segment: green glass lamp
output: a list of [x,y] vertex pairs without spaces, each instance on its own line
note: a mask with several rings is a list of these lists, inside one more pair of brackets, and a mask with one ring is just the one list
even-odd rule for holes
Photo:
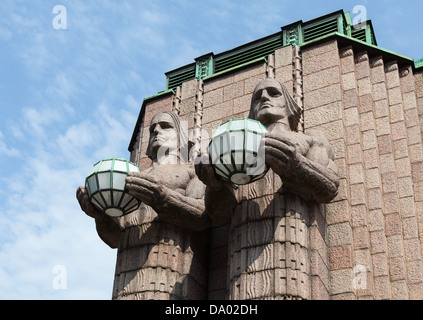
[[108,158],[95,163],[86,178],[85,184],[91,203],[99,210],[113,217],[117,217],[128,214],[139,208],[140,201],[127,193],[125,179],[129,172],[140,172],[139,167],[132,163],[122,158]]
[[264,155],[264,146],[262,142],[263,135],[268,132],[267,128],[258,121],[246,118],[239,118],[237,119],[232,119],[220,125],[216,130],[208,146],[209,157],[216,174],[222,179],[236,185],[243,185],[248,184],[260,179],[266,174],[269,169],[265,162]]

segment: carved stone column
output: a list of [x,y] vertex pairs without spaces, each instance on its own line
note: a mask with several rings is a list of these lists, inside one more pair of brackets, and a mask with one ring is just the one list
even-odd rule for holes
[[156,212],[149,206],[142,205],[140,209],[132,214],[122,217],[119,222],[124,229],[121,234],[117,257],[113,295],[113,299],[170,300],[184,300],[207,299],[207,242],[206,233],[197,233],[159,220]]
[[310,299],[309,263],[308,252],[308,223],[309,207],[307,203],[297,195],[283,191],[282,184],[279,176],[270,171],[264,178],[252,184],[240,187],[238,191],[239,202],[232,217],[229,245],[229,299]]

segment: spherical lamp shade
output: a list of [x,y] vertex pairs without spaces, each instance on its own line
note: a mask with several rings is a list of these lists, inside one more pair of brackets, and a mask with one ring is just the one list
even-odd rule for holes
[[91,202],[96,208],[110,216],[117,217],[133,212],[140,206],[140,201],[127,193],[125,179],[129,172],[140,172],[140,169],[136,165],[121,158],[110,158],[99,161],[95,164],[86,178],[85,184]]
[[216,130],[209,144],[208,149],[210,160],[217,175],[224,180],[230,182],[235,185],[242,185],[251,183],[263,177],[268,172],[268,167],[265,162],[264,155],[264,146],[262,142],[262,136],[269,130],[258,121],[246,118],[244,119],[232,119],[220,125]]

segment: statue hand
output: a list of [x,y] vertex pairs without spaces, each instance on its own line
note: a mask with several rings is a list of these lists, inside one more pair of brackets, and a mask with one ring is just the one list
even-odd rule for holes
[[129,194],[140,200],[144,203],[154,208],[155,209],[160,206],[164,203],[167,197],[166,187],[156,178],[154,176],[147,173],[139,172],[130,172],[126,178],[126,187]]
[[279,133],[275,134],[271,133],[267,133],[264,138],[265,148],[265,159],[266,163],[270,166],[275,173],[285,176],[290,174],[298,164],[299,160],[299,153],[297,149],[295,141],[291,137],[288,131],[287,134],[283,134]]
[[213,189],[220,189],[227,183],[219,179],[216,175],[212,165],[209,160],[209,154],[202,154],[195,159],[195,172],[200,181],[202,181],[204,184]]
[[89,216],[96,219],[101,219],[104,215],[104,214],[94,207],[90,202],[88,193],[85,187],[81,186],[77,189],[76,194],[76,196],[80,205],[81,209]]

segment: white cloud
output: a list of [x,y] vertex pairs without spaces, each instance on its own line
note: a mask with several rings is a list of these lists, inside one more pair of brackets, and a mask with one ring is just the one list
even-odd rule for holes
[[2,132],[0,130],[0,154],[9,157],[20,157],[21,155],[20,151],[17,149],[13,147],[8,147],[5,141],[4,140],[4,136]]

